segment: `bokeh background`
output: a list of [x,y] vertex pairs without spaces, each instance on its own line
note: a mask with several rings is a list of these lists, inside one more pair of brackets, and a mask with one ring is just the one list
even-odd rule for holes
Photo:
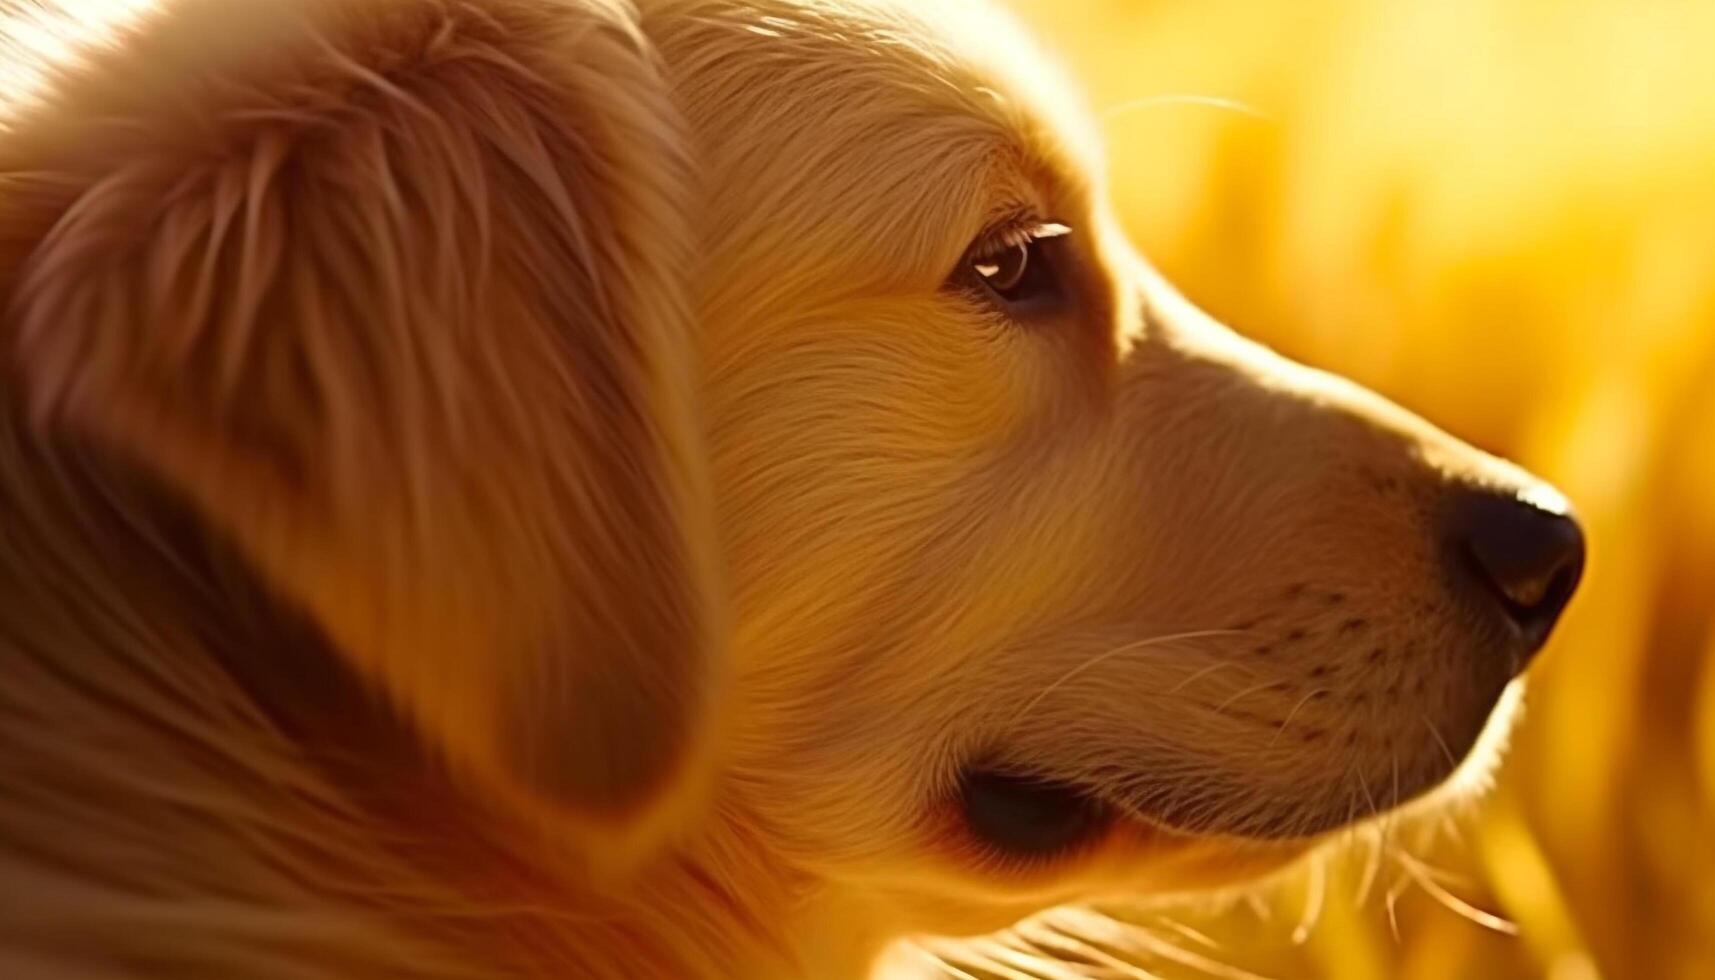
[[1407,978],[1715,978],[1715,429],[1715,3],[1708,0],[1009,0],[1087,91],[1110,148],[1111,190],[1136,242],[1195,302],[1285,353],[1356,378],[1488,449],[1516,458],[1560,485],[1580,508],[1593,544],[1586,584],[1532,677],[1524,720],[1495,789],[1473,812],[1359,839],[1257,894],[1172,912],[1109,910],[1145,928],[1119,930],[1059,966],[1041,948],[966,965],[970,976],[1126,976],[1129,963],[1162,977]]
[[1006,0],[1085,87],[1110,147],[1111,191],[1136,243],[1197,303],[1285,353],[1356,378],[1488,449],[1516,458],[1556,482],[1579,506],[1593,545],[1586,584],[1533,674],[1524,718],[1495,789],[1471,810],[1356,838],[1264,888],[1168,911],[1123,907],[979,950],[949,977],[1239,977],[1438,980],[1715,979],[1715,405],[1715,0]]

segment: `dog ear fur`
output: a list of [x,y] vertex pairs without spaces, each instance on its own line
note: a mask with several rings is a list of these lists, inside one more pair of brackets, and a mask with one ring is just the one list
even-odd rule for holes
[[384,690],[456,773],[615,854],[639,851],[695,799],[722,669],[708,496],[694,408],[686,271],[691,255],[683,132],[655,63],[622,4],[599,0],[315,0],[282,5],[170,0],[157,13],[56,80],[0,141],[0,298],[6,299],[6,353],[33,419],[95,438],[151,467],[234,540],[281,596],[311,613],[357,671]]

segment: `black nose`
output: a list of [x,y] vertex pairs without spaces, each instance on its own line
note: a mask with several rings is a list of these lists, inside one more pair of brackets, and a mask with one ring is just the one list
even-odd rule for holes
[[1469,489],[1454,500],[1449,512],[1452,551],[1457,575],[1472,581],[1518,630],[1530,653],[1541,647],[1576,588],[1585,562],[1584,536],[1577,522],[1569,514],[1542,506],[1516,495],[1497,491]]

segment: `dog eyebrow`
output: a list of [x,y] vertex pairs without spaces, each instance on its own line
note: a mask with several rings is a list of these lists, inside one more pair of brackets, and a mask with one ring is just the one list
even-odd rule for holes
[[[806,184],[784,195],[815,206],[797,217],[819,227],[809,236],[849,260],[861,261],[884,282],[903,287],[946,275],[975,238],[1009,221],[1047,221],[1058,182],[1043,180],[1018,138],[986,119],[953,109],[937,121],[847,137],[830,157],[842,160],[838,171],[794,175]],[[921,134],[941,126],[954,128],[954,137],[925,141]]]
[[1068,217],[1061,212],[1067,202],[1080,198],[1063,168],[1030,148],[1021,134],[997,125],[971,139],[956,141],[960,145],[935,161],[932,167],[920,172],[920,188],[900,215],[933,239],[946,265],[956,261],[973,239],[1009,225],[1062,222]]

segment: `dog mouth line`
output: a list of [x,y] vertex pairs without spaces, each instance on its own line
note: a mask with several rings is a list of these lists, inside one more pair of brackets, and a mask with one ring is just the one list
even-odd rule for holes
[[[1145,787],[1134,777],[1117,786],[1090,779],[1062,779],[1013,766],[972,768],[962,776],[958,802],[968,831],[991,849],[1013,859],[1039,860],[1057,858],[1094,846],[1118,829],[1127,828],[1148,838],[1192,839],[1218,837],[1269,843],[1312,839],[1371,815],[1350,811],[1344,818],[1307,824],[1303,817],[1285,812],[1277,805],[1235,809],[1232,799],[1204,792],[1192,799],[1168,789],[1164,782]],[[1240,811],[1251,815],[1236,822],[1229,818]]]
[[1207,699],[1192,699],[1201,710],[1253,729],[1253,752],[1189,762],[1181,752],[1154,759],[1116,756],[1083,768],[1058,766],[1015,748],[996,747],[968,761],[960,773],[956,801],[971,835],[1010,857],[1054,856],[1092,843],[1117,827],[1130,827],[1149,836],[1209,837],[1266,842],[1310,841],[1402,808],[1458,779],[1504,699],[1504,691],[1482,710],[1483,722],[1473,727],[1464,718],[1441,717],[1427,705],[1403,704],[1402,712],[1382,712],[1372,692],[1363,720],[1327,709],[1329,698],[1345,704],[1339,685],[1301,688],[1283,680],[1272,686],[1293,693],[1293,702],[1263,709]]
[[1147,767],[1108,776],[1058,776],[1041,767],[996,764],[969,768],[961,778],[960,802],[967,826],[981,839],[1012,855],[1045,856],[1068,851],[1118,826],[1128,826],[1153,836],[1215,837],[1262,842],[1309,841],[1388,814],[1438,790],[1452,779],[1470,755],[1438,751],[1403,768],[1396,756],[1366,779],[1361,770],[1348,767],[1332,778],[1315,778],[1290,789],[1233,775],[1184,772],[1171,776],[1149,773]]

